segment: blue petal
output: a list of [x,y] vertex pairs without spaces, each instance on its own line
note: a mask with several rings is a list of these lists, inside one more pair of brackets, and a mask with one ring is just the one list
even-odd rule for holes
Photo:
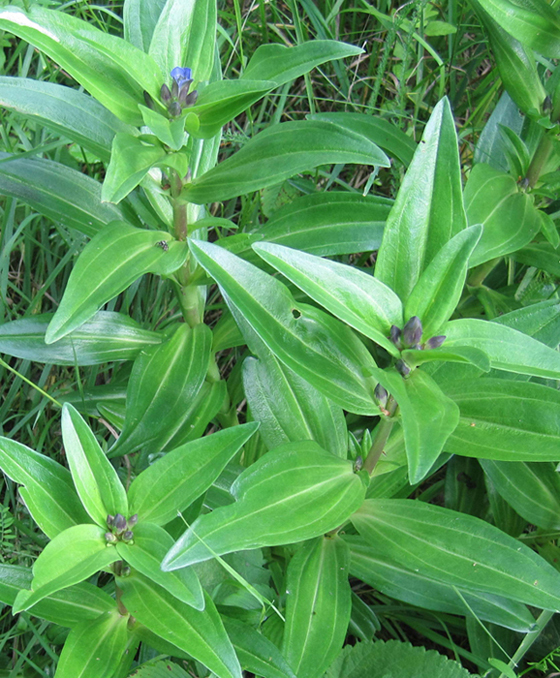
[[192,79],[192,69],[187,67],[184,68],[180,67],[175,67],[171,72],[171,77],[176,81],[179,86],[184,82]]

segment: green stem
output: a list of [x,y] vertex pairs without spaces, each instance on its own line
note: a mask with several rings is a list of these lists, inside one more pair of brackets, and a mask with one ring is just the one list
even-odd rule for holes
[[364,467],[371,476],[382,454],[394,424],[394,416],[397,406],[396,401],[390,395],[387,405],[387,413],[381,420],[376,429],[376,437],[369,451],[366,459],[364,463]]
[[[542,632],[554,614],[554,611],[544,610],[537,619],[536,623],[535,630],[528,632],[526,635],[508,664],[508,667],[515,669],[519,663]],[[499,678],[507,678],[506,673],[501,673]]]
[[187,204],[179,199],[183,186],[183,182],[177,173],[174,172],[170,179],[171,185],[171,193],[173,209],[173,216],[175,236],[178,240],[185,241],[188,235]]
[[480,287],[485,279],[496,266],[500,260],[500,258],[495,258],[480,265],[474,268],[472,272],[467,281],[467,285],[471,287]]
[[129,613],[122,601],[123,590],[117,585],[115,584],[116,601],[119,612],[122,616],[128,616]]
[[552,140],[550,134],[545,131],[539,143],[529,166],[526,177],[527,185],[532,188],[538,181],[552,149]]

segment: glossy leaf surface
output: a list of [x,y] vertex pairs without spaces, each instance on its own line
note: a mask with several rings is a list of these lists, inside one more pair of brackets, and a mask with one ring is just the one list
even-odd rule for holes
[[0,352],[13,356],[37,362],[60,365],[92,365],[121,360],[133,360],[142,349],[161,343],[162,337],[159,333],[143,329],[136,321],[120,313],[100,311],[83,325],[53,344],[44,344],[45,333],[54,314],[35,315],[0,325]]
[[372,339],[394,355],[398,355],[397,347],[388,339],[392,325],[402,326],[402,305],[396,294],[388,287],[372,276],[356,268],[270,243],[258,243],[252,246],[259,256],[289,279],[309,296],[343,321]]
[[52,343],[63,337],[91,318],[101,306],[126,288],[135,280],[147,272],[163,275],[167,275],[178,269],[185,261],[187,254],[186,244],[176,241],[170,241],[166,249],[157,244],[170,239],[169,233],[161,231],[150,231],[136,228],[123,222],[113,222],[105,227],[83,250],[71,273],[63,298],[48,328],[45,339],[47,343]]
[[144,52],[148,52],[154,29],[166,0],[125,0],[123,7],[124,36],[126,40]]
[[62,417],[62,432],[66,454],[76,489],[85,508],[93,520],[103,528],[107,528],[107,516],[120,514],[128,518],[128,505],[126,492],[115,470],[100,447],[92,431],[74,407],[67,403],[63,406]]
[[283,654],[299,678],[316,678],[323,675],[341,649],[347,632],[351,609],[351,591],[348,579],[348,571],[350,556],[347,544],[339,537],[328,538],[320,537],[303,545],[290,562],[287,573],[287,589],[286,622],[282,645]]
[[199,241],[190,241],[192,251],[206,271],[217,281],[229,304],[240,310],[243,319],[275,355],[291,369],[346,410],[364,414],[375,414],[378,410],[371,394],[375,385],[363,373],[363,368],[374,367],[373,360],[359,340],[345,327],[316,309],[296,303],[287,288],[277,280],[219,247]]
[[116,609],[112,612],[102,614],[97,620],[84,622],[75,627],[68,636],[61,654],[57,668],[57,678],[105,678],[110,675],[118,664],[127,646],[128,634],[127,628],[128,616],[122,616]]
[[385,558],[413,571],[418,571],[434,579],[471,590],[494,594],[546,609],[557,610],[560,605],[559,585],[560,573],[526,546],[495,527],[475,517],[413,500],[381,499],[367,499],[351,520],[370,547],[374,547],[379,558]]
[[125,421],[121,435],[111,450],[110,456],[124,455],[142,448],[146,454],[171,448],[174,439],[182,434],[185,427],[185,417],[190,413],[189,406],[201,388],[208,370],[212,340],[212,333],[208,327],[201,324],[192,329],[184,322],[176,330],[170,339],[160,345],[145,350],[135,361],[128,386]]
[[121,557],[136,570],[166,590],[179,600],[199,610],[204,609],[205,602],[202,587],[193,568],[187,568],[174,572],[165,572],[161,570],[160,565],[167,552],[173,545],[173,538],[162,528],[154,524],[146,522],[141,522],[133,528],[134,539],[132,543],[118,542],[115,547]]
[[365,495],[365,485],[362,478],[354,473],[352,464],[325,452],[314,442],[286,443],[266,454],[241,474],[230,489],[237,503],[217,509],[211,513],[199,516],[166,556],[162,566],[166,570],[176,569],[234,551],[306,540],[324,533],[344,522],[360,505]]
[[19,487],[19,493],[26,504],[34,520],[47,536],[51,539],[68,528],[81,523],[89,522],[89,518],[83,507],[75,490],[69,471],[53,460],[13,440],[0,437],[0,467],[9,478],[24,487]]
[[176,517],[178,511],[183,511],[213,483],[231,459],[259,427],[257,423],[248,423],[221,431],[188,443],[168,453],[146,469],[133,481],[129,489],[128,496],[131,514],[138,514],[140,520],[161,525],[168,523]]
[[208,202],[225,200],[252,191],[274,185],[296,174],[323,164],[340,163],[369,164],[387,167],[391,164],[385,154],[374,144],[359,134],[330,123],[315,121],[295,121],[275,125],[253,137],[241,150],[185,187],[183,194],[186,200],[200,204]]
[[200,611],[176,599],[164,589],[139,574],[133,574],[128,577],[118,579],[119,586],[123,591],[122,601],[131,615],[154,633],[202,663],[220,678],[241,678],[241,669],[234,650],[222,624],[221,619],[209,595],[205,593],[205,610]]
[[375,276],[382,282],[393,289],[405,303],[423,271],[444,244],[467,226],[462,197],[461,180],[456,131],[449,103],[445,98],[436,105],[425,129],[424,134],[401,185],[387,222],[375,269]]

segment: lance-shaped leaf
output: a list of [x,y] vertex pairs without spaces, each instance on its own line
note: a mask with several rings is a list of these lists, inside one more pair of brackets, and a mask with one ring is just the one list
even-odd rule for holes
[[398,158],[406,167],[410,164],[417,147],[413,140],[395,125],[382,118],[360,113],[336,112],[317,113],[306,116],[312,120],[321,120],[344,124],[355,130],[360,132],[379,146],[389,155]]
[[548,300],[536,303],[500,316],[493,321],[499,324],[505,325],[532,337],[542,343],[552,348],[556,348],[560,342],[560,304],[559,299],[553,299]]
[[554,379],[560,379],[560,354],[542,343],[523,333],[499,323],[486,321],[479,319],[462,319],[450,321],[441,331],[446,337],[445,348],[450,349],[456,346],[470,346],[483,351],[489,356],[491,367],[509,372]]
[[186,66],[192,69],[194,79],[198,82],[210,79],[215,59],[215,43],[217,27],[217,0],[198,0],[194,2],[184,2],[184,0],[167,0],[159,16],[155,26],[149,48],[149,54],[157,62],[163,73],[168,74],[176,66]]
[[101,103],[123,121],[135,125],[142,124],[137,105],[143,101],[143,90],[147,91],[157,99],[163,78],[156,63],[147,55],[122,39],[95,28],[91,24],[63,12],[43,8],[39,5],[33,5],[27,13],[11,5],[0,10],[0,27],[35,45],[58,63]]
[[0,467],[9,478],[22,486],[19,492],[35,521],[47,536],[51,539],[68,528],[81,523],[89,522],[89,518],[82,505],[74,487],[69,471],[53,460],[13,440],[0,437]]
[[384,388],[393,395],[399,406],[402,422],[411,485],[417,483],[427,474],[442,451],[447,440],[459,421],[459,409],[455,403],[445,395],[435,381],[426,373],[417,368],[404,380],[395,370],[387,371],[376,369],[374,374]]
[[415,500],[385,499],[368,499],[352,517],[352,521],[369,546],[376,549],[376,554],[412,571],[417,571],[434,579],[470,590],[490,593],[545,609],[556,610],[560,609],[560,573],[528,547],[481,519]]
[[122,360],[133,360],[142,349],[161,343],[163,336],[159,333],[143,329],[136,321],[120,313],[100,311],[83,325],[53,344],[44,344],[45,333],[54,314],[35,315],[0,325],[0,352],[23,359],[58,365],[93,365]]
[[356,46],[343,43],[337,40],[313,40],[290,47],[279,44],[268,44],[259,46],[251,58],[242,75],[242,79],[259,80],[273,80],[276,88],[299,77],[325,62],[361,54],[363,50]]
[[117,132],[126,132],[131,133],[135,130],[121,121],[95,99],[77,90],[50,82],[38,81],[26,78],[1,76],[0,81],[0,104],[29,118],[37,120],[43,125],[70,139],[91,152],[104,161],[109,161],[112,141]]
[[13,613],[28,609],[40,601],[58,591],[83,581],[99,570],[107,567],[121,558],[113,545],[108,546],[103,529],[95,525],[74,525],[58,535],[47,545],[33,565],[33,577],[31,590],[21,590],[17,596],[13,606]]
[[526,633],[534,628],[534,618],[525,605],[501,596],[473,591],[426,576],[419,568],[409,570],[379,554],[374,545],[369,545],[362,537],[345,535],[344,540],[350,545],[350,573],[375,589],[391,597],[425,609],[465,616],[471,615],[471,609],[478,618],[521,632]]
[[444,99],[436,105],[425,129],[424,134],[405,176],[388,219],[375,270],[376,277],[395,291],[405,303],[425,268],[437,253],[452,237],[467,226],[463,205],[460,168],[457,139],[453,118],[448,100]]
[[118,579],[118,585],[123,591],[122,601],[131,615],[152,632],[202,663],[219,678],[241,678],[241,669],[234,650],[222,624],[221,619],[210,596],[205,593],[205,607],[203,611],[199,611],[175,598],[167,591],[140,574],[135,573],[130,576]]
[[200,515],[169,552],[161,565],[164,570],[172,570],[234,551],[303,541],[324,533],[342,524],[360,505],[365,495],[366,486],[362,477],[354,472],[352,463],[324,451],[313,441],[298,443],[287,443],[266,454],[240,475],[231,487],[236,503],[214,510],[211,514]]
[[95,620],[81,623],[71,631],[66,641],[60,657],[56,672],[57,678],[106,678],[106,676],[113,675],[113,671],[118,664],[126,649],[128,637],[127,625],[129,616],[122,616],[116,608],[113,612],[108,612],[103,614]]
[[[54,623],[71,628],[82,622],[95,619],[105,612],[109,612],[115,609],[116,603],[114,599],[102,590],[94,585],[82,582],[54,593],[36,604],[33,610],[33,615]],[[33,576],[30,568],[18,565],[0,564],[0,602],[12,606],[20,590],[30,588]]]
[[301,378],[271,355],[265,359],[247,358],[243,364],[243,380],[244,390],[253,419],[260,422],[259,434],[269,449],[289,441],[314,440],[324,449],[344,458],[347,456],[348,436],[343,411],[306,381]]
[[321,537],[303,545],[289,563],[287,574],[286,622],[282,644],[282,651],[298,678],[316,678],[323,675],[342,648],[350,620],[351,606],[351,588],[348,580],[349,552],[347,544],[339,537],[327,538]]
[[203,610],[205,604],[203,590],[194,568],[185,568],[176,572],[165,572],[161,570],[160,565],[166,554],[173,545],[174,540],[164,529],[154,524],[141,522],[133,528],[134,539],[132,543],[118,542],[115,547],[121,557],[136,570],[162,587],[179,600],[199,610]]
[[123,9],[124,36],[126,40],[144,52],[148,52],[154,30],[166,0],[125,0]]
[[500,495],[514,508],[516,512],[532,524],[546,530],[560,530],[560,477],[553,464],[549,463],[514,462],[486,460],[480,462],[485,472]]
[[539,53],[547,56],[556,58],[560,57],[560,19],[556,11],[544,0],[530,0],[523,2],[516,0],[484,0],[483,8],[492,16],[499,25],[525,45],[534,49]]
[[468,456],[508,461],[557,461],[560,442],[560,393],[555,389],[538,384],[501,379],[482,378],[477,379],[450,381],[443,386],[446,395],[456,403],[460,410],[460,422],[446,445],[446,451]]
[[490,362],[488,357],[482,350],[470,347],[465,347],[455,346],[448,350],[446,346],[433,349],[425,348],[424,350],[418,349],[406,349],[401,352],[401,355],[406,364],[412,367],[432,362],[449,362],[475,365],[476,367],[484,372],[490,372]]
[[258,428],[258,424],[254,422],[229,428],[188,443],[168,453],[146,469],[132,482],[128,494],[130,513],[139,515],[139,520],[161,525],[168,523],[193,502],[215,481],[227,464]]
[[166,157],[166,152],[162,144],[151,142],[129,134],[119,132],[114,138],[111,153],[111,160],[108,166],[102,190],[102,202],[118,203],[126,197],[142,180],[151,168]]
[[190,413],[189,406],[201,388],[208,370],[212,341],[212,333],[208,327],[201,324],[192,329],[187,324],[181,324],[169,340],[158,346],[143,351],[134,364],[127,391],[127,405],[124,426],[120,438],[110,451],[111,456],[127,454],[141,448],[147,453],[168,449],[174,438],[181,433],[185,426],[185,419]]
[[128,506],[126,492],[115,470],[100,447],[92,431],[74,407],[65,402],[62,413],[62,432],[66,454],[76,489],[84,506],[91,517],[97,524],[105,528],[107,527],[107,516],[119,514],[128,517]]
[[449,240],[435,256],[420,277],[410,294],[405,306],[405,322],[414,316],[419,317],[422,323],[424,341],[437,334],[445,322],[450,318],[460,299],[466,278],[470,256],[481,236],[482,228],[479,224],[465,229]]
[[125,218],[124,208],[101,203],[101,183],[78,171],[56,162],[41,158],[19,158],[6,153],[0,153],[0,190],[3,195],[15,197],[55,222],[85,234],[92,238],[112,220]]
[[470,224],[483,224],[483,234],[470,259],[471,267],[520,249],[529,243],[540,230],[540,220],[530,195],[520,192],[514,177],[483,163],[478,163],[471,172],[464,193],[465,206]]
[[393,203],[388,198],[335,191],[322,193],[315,193],[303,196],[275,211],[267,223],[256,230],[254,235],[260,235],[266,241],[303,251],[320,256],[355,253],[379,249],[387,216]]
[[489,39],[492,53],[494,57],[505,89],[521,111],[526,114],[540,112],[540,108],[546,97],[546,93],[537,70],[534,55],[517,40],[507,32],[488,14],[480,3],[476,1],[472,3],[478,17],[484,27]]
[[277,357],[291,369],[346,410],[363,414],[376,414],[378,410],[372,395],[375,384],[363,373],[375,366],[372,358],[364,346],[348,328],[320,311],[297,303],[284,285],[279,281],[220,247],[199,241],[191,241],[191,249],[204,269],[217,281],[230,307],[237,310],[243,319]]
[[295,674],[278,648],[274,643],[251,626],[236,619],[222,616],[224,626],[239,659],[241,666],[252,673],[270,678],[295,678]]
[[398,350],[388,337],[392,324],[402,328],[403,321],[401,301],[391,289],[375,278],[356,268],[270,243],[258,243],[252,246],[259,256],[289,279],[309,296],[343,321],[372,339],[391,353],[398,356]]
[[168,233],[160,231],[150,231],[137,228],[123,222],[112,222],[94,237],[83,250],[71,273],[63,298],[50,324],[45,337],[46,343],[52,343],[63,337],[91,318],[101,306],[125,289],[138,278],[148,272],[163,275],[168,275],[179,268],[184,262],[188,254],[186,243],[171,240]]
[[390,161],[378,146],[361,135],[340,125],[319,121],[295,121],[277,124],[258,134],[232,156],[186,186],[181,195],[187,200],[199,204],[226,199],[274,185],[303,171],[312,169],[322,164],[341,163],[363,164],[390,167]]

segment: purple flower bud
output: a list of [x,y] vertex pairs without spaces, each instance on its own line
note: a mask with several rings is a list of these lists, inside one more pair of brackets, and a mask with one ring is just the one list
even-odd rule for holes
[[130,517],[129,518],[127,522],[128,527],[132,527],[138,523],[138,514],[135,514]]
[[436,335],[438,336],[431,337],[428,341],[426,345],[428,349],[430,349],[439,348],[444,342],[447,336],[443,335]]
[[109,514],[106,521],[108,527],[110,527],[110,528],[114,526],[114,516],[113,516]]
[[180,104],[184,105],[189,92],[190,85],[192,84],[192,80],[189,80],[184,82],[181,86],[179,90],[178,96],[178,100]]
[[386,389],[382,385],[378,383],[374,391],[374,396],[377,400],[380,407],[385,408],[387,404],[388,397],[388,393]]
[[146,91],[144,90],[143,94],[146,106],[154,111],[156,107],[153,99],[150,94]]
[[410,347],[414,347],[420,343],[423,330],[421,320],[416,316],[412,316],[404,326],[402,334],[402,339],[405,346]]
[[174,117],[178,117],[180,116],[182,111],[181,106],[178,102],[174,102],[169,106],[168,110],[171,116]]
[[363,458],[362,456],[358,456],[355,461],[354,466],[354,472],[359,472],[363,467]]
[[107,545],[116,543],[118,540],[116,536],[112,533],[111,532],[107,532],[106,534],[105,532],[105,537],[107,544]]
[[400,374],[404,377],[408,376],[409,373],[410,375],[411,370],[409,366],[401,359],[400,359],[396,362],[395,367]]
[[129,542],[133,540],[134,536],[133,532],[131,530],[127,530],[123,533],[122,537],[125,542]]
[[395,346],[400,349],[401,347],[400,336],[401,338],[401,330],[396,325],[392,325],[390,331],[390,339]]
[[117,513],[114,519],[114,523],[113,523],[117,533],[121,533],[125,531],[127,526],[127,523],[125,518],[122,514],[118,513]]
[[191,106],[195,104],[198,98],[198,92],[199,91],[195,90],[186,96],[186,98],[183,107],[184,108]]
[[172,96],[169,87],[164,83],[161,87],[160,91],[160,95],[161,99],[164,103],[168,103],[171,99]]

